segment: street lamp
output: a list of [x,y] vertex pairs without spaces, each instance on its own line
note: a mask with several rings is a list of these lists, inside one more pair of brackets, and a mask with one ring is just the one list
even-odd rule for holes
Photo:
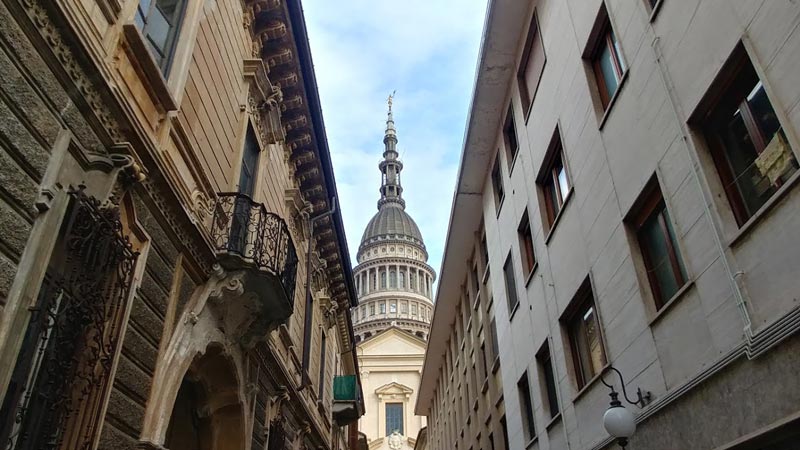
[[[610,396],[611,399],[609,407],[604,414],[603,419],[603,424],[605,429],[611,437],[616,439],[617,443],[624,449],[628,443],[628,439],[632,436],[636,429],[635,417],[632,412],[625,408],[620,401],[618,392],[614,389],[613,385],[606,383],[601,375],[601,380],[604,385],[611,389]],[[633,401],[629,399],[625,388],[625,383],[621,373],[615,367],[609,367],[609,370],[613,371],[618,375],[620,382],[624,399],[630,404],[639,406],[641,408],[645,407],[651,400],[652,394],[648,391],[643,391],[637,387],[637,400]]]

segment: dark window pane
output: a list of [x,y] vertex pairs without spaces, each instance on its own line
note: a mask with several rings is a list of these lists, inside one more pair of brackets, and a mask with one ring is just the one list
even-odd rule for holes
[[499,355],[499,345],[497,331],[496,322],[493,316],[490,322],[491,336],[492,359],[496,359]]
[[557,389],[553,372],[552,361],[549,352],[542,357],[542,371],[544,375],[546,392],[547,394],[549,412],[551,417],[555,417],[559,412],[559,407],[557,393]]
[[509,313],[510,315],[518,303],[518,299],[516,289],[516,285],[513,267],[510,255],[509,255],[503,268],[506,286],[506,290]]
[[526,440],[532,439],[535,435],[535,426],[533,414],[533,409],[528,378],[527,373],[524,373],[522,377],[517,384],[523,423],[523,429]]
[[613,96],[617,89],[618,85],[618,81],[617,74],[612,52],[613,50],[605,41],[601,46],[599,54],[598,61],[602,77],[602,82],[609,99]]
[[255,135],[252,129],[248,127],[242,160],[242,164],[240,172],[239,188],[239,192],[252,197],[255,186],[255,181],[259,152],[259,146]]
[[165,50],[170,31],[170,25],[165,16],[160,12],[159,8],[155,8],[147,19],[147,36],[156,48],[163,54]]
[[[654,213],[643,224],[640,229],[640,240],[647,264],[648,275],[657,285],[652,287],[658,291],[657,295],[662,303],[671,298],[682,286],[683,274],[674,272],[673,262],[670,255],[671,249],[677,250],[671,231],[671,226],[665,216],[666,210],[662,208]],[[667,232],[664,229],[663,223],[667,223]]]
[[583,387],[591,379],[601,371],[606,361],[598,324],[592,300],[590,296],[570,321],[570,334],[573,350],[579,387]]

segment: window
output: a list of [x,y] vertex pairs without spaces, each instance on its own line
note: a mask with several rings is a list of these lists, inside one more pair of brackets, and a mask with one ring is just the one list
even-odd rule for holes
[[636,214],[632,217],[631,224],[635,232],[644,263],[650,287],[657,310],[661,309],[668,300],[673,297],[686,282],[686,274],[668,211],[657,183],[653,182],[650,187],[646,188],[644,197],[638,201]]
[[259,155],[259,145],[255,134],[252,127],[248,126],[245,141],[242,159],[239,182],[239,192],[248,196],[252,197],[254,192]]
[[530,387],[527,372],[524,372],[517,384],[518,393],[520,404],[521,418],[523,422],[523,430],[526,441],[530,441],[536,435]]
[[587,279],[574,299],[570,313],[565,319],[565,323],[570,345],[577,385],[579,389],[583,387],[603,369],[607,362],[602,340],[601,332],[590,284]]
[[491,449],[491,450],[495,450],[496,448],[495,446],[493,433],[491,433],[488,435],[488,439],[490,443]]
[[485,343],[480,346],[480,350],[482,363],[482,367],[483,371],[482,374],[485,380],[486,379],[487,379],[489,375],[488,366],[488,358],[486,352]]
[[392,314],[396,314],[397,312],[397,303],[395,300],[391,300],[389,303],[389,312]]
[[523,52],[520,65],[517,76],[522,106],[523,110],[527,116],[534,98],[545,66],[546,58],[539,28],[537,14],[534,12],[527,35],[525,48]]
[[361,317],[362,319],[366,318],[366,306],[361,306]]
[[544,220],[547,231],[552,228],[570,192],[571,188],[570,180],[564,162],[562,145],[559,130],[556,129],[549,148],[546,154],[545,163],[543,164],[537,181],[540,187],[544,202],[545,208],[544,214],[545,214]]
[[391,435],[393,431],[398,431],[400,434],[404,434],[403,421],[403,403],[386,403],[385,407],[386,419],[386,436]]
[[603,4],[597,18],[591,35],[590,44],[585,55],[592,65],[603,109],[606,110],[619,87],[626,69],[620,46],[611,25],[605,5]]
[[380,274],[380,288],[382,289],[386,289],[387,287],[387,275],[386,271],[381,271]]
[[418,312],[416,303],[412,303],[411,306],[411,315],[415,317],[417,316]]
[[702,120],[702,126],[711,151],[712,157],[738,225],[742,225],[759,210],[798,169],[798,163],[779,121],[769,98],[743,47],[740,45],[722,70],[711,91],[706,95],[713,103]]
[[164,75],[168,74],[171,64],[176,40],[183,14],[185,0],[139,0],[134,20],[137,27],[141,30],[150,52]]
[[402,271],[399,271],[398,285],[401,289],[405,288],[406,276],[406,272],[401,270]]
[[318,393],[318,399],[322,400],[324,395],[324,391],[326,360],[326,353],[327,349],[325,332],[323,331],[321,335],[320,358],[319,380]]
[[417,291],[417,277],[416,273],[412,271],[411,273],[410,271],[410,287],[415,291]]
[[500,420],[504,445],[504,449],[506,450],[510,450],[508,433],[507,426],[506,416],[504,415]]
[[369,306],[369,312],[370,316],[374,316],[375,314],[375,304],[373,303],[372,302]]
[[377,289],[376,285],[376,281],[375,277],[372,276],[372,273],[369,274],[370,285],[371,287],[370,286],[371,291],[375,291]]
[[400,310],[401,314],[408,314],[408,302],[406,301],[402,301],[400,304]]
[[481,263],[483,264],[483,268],[484,274],[488,270],[489,264],[488,248],[487,245],[485,233],[482,234],[480,245],[481,255]]
[[507,161],[510,170],[513,164],[517,154],[519,145],[515,128],[513,113],[513,108],[509,106],[503,130],[506,151]]
[[550,418],[556,417],[559,413],[559,404],[555,379],[552,362],[549,349],[547,342],[545,343],[536,356],[537,363],[539,368],[540,378],[544,384],[543,389],[546,395],[546,409],[548,410]]
[[392,269],[389,273],[389,284],[390,288],[396,288],[397,286],[397,272],[393,270]]
[[494,316],[490,321],[491,336],[491,340],[492,358],[495,360],[499,358],[499,344],[496,323]]
[[386,303],[385,301],[381,301],[379,304],[379,313],[381,314],[385,314],[386,312]]
[[494,194],[495,206],[497,211],[499,211],[501,206],[504,199],[504,192],[502,174],[498,154],[498,158],[496,158],[494,166],[491,175],[491,180]]
[[519,303],[513,266],[510,252],[507,258],[503,268],[507,298],[509,316],[512,316],[515,309]]
[[523,267],[523,273],[527,275],[531,273],[536,265],[536,261],[534,253],[532,233],[527,210],[523,215],[518,231],[518,236],[521,256]]

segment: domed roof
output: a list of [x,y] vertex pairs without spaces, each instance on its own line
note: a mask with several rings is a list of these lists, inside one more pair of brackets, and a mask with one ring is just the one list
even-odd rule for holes
[[423,245],[423,239],[420,231],[416,223],[404,209],[401,205],[388,203],[383,205],[367,225],[361,240],[361,247],[374,238],[381,236],[397,235],[407,237]]

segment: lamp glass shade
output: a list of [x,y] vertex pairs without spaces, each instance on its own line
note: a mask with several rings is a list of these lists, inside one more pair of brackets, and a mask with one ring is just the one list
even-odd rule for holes
[[606,431],[614,438],[630,438],[636,430],[636,424],[633,414],[628,410],[620,405],[615,407],[610,407],[605,413],[603,417],[603,424]]

